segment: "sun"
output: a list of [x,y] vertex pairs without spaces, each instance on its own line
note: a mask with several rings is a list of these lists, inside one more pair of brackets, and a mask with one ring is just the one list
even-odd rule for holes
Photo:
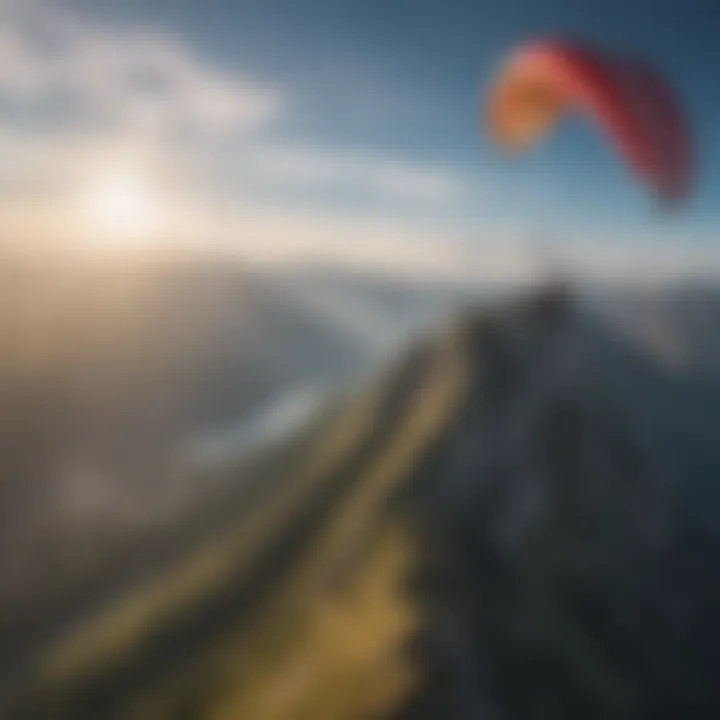
[[89,182],[82,201],[83,213],[90,232],[96,241],[134,245],[150,242],[157,239],[163,228],[164,212],[159,192],[147,176],[136,172],[117,170],[100,175]]

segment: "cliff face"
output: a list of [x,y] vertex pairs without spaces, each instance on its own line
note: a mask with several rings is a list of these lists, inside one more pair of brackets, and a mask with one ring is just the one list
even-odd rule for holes
[[[471,380],[452,432],[446,437],[433,481],[427,485],[423,536],[433,550],[416,589],[427,605],[428,630],[420,647],[434,670],[406,717],[512,718],[651,717],[677,703],[695,702],[691,683],[700,679],[685,657],[683,632],[673,619],[677,597],[669,565],[678,534],[673,478],[658,463],[645,434],[651,431],[631,405],[642,397],[619,396],[618,377],[607,376],[606,359],[590,353],[590,337],[614,357],[612,370],[632,386],[634,378],[648,383],[654,369],[629,347],[612,347],[614,341],[589,319],[571,313],[542,322],[532,305],[524,305],[485,321],[470,323],[468,351]],[[658,376],[649,397],[667,392]]]
[[424,600],[428,620],[422,650],[433,670],[405,717],[577,718],[716,717],[720,703],[713,691],[713,673],[720,658],[717,606],[718,541],[712,518],[718,515],[716,480],[720,469],[718,378],[677,370],[654,349],[585,309],[570,306],[552,318],[539,319],[537,299],[485,318],[468,320],[461,334],[467,342],[468,388],[426,491],[423,531],[430,559],[414,588]]
[[699,387],[556,289],[493,310],[469,311],[417,345],[379,377],[327,410],[279,459],[250,512],[226,513],[196,547],[36,648],[7,712],[12,717],[325,719],[381,717],[424,718],[717,718],[720,702],[713,691],[713,673],[720,655],[716,622],[718,546],[712,530],[712,478],[720,475],[711,419],[717,417],[711,385]]

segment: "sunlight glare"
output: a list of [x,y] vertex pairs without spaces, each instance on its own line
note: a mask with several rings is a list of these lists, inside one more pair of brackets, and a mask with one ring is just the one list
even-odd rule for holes
[[157,191],[148,179],[139,174],[118,171],[96,179],[87,190],[84,205],[84,211],[89,221],[90,229],[95,239],[100,243],[109,242],[124,244],[143,244],[157,239],[162,229],[163,221],[162,205]]

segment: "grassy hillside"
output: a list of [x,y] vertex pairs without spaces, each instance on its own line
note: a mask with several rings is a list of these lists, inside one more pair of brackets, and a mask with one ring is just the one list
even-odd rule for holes
[[417,558],[409,506],[390,512],[390,501],[424,461],[457,410],[465,378],[463,346],[450,336],[432,339],[319,421],[306,440],[287,455],[272,492],[266,493],[251,514],[238,507],[238,522],[228,516],[176,562],[159,569],[151,579],[118,595],[40,647],[24,677],[15,704],[17,717],[79,718],[116,717],[268,717],[360,717],[393,705],[413,681],[416,669],[403,658],[404,646],[418,624],[418,609],[403,592],[403,582]]

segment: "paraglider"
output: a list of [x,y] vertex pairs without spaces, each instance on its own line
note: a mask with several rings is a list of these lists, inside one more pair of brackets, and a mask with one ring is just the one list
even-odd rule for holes
[[489,93],[484,106],[484,125],[491,139],[503,149],[513,152],[524,152],[545,137],[565,114],[578,111],[590,117],[612,143],[645,186],[667,207],[677,205],[687,198],[692,188],[693,174],[692,144],[688,124],[678,99],[660,73],[646,62],[602,52],[583,44],[564,41],[545,41],[526,44],[510,54]]

